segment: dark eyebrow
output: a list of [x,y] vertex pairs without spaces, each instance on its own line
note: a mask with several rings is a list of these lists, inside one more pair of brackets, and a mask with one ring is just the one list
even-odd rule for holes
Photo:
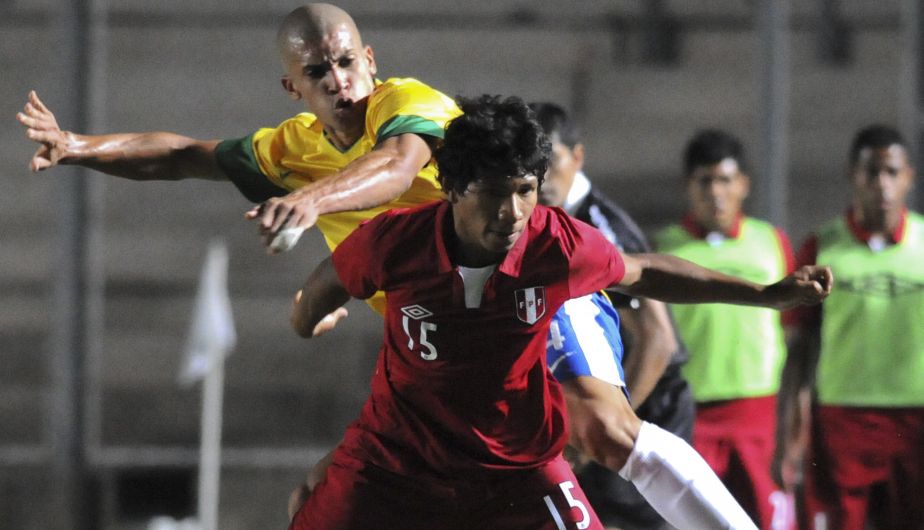
[[333,64],[337,63],[346,58],[350,58],[351,56],[355,56],[355,50],[350,49],[342,51],[339,56],[334,57],[329,61],[323,61],[316,63],[305,64],[303,67],[303,71],[307,72],[313,70],[315,71],[320,70],[325,72],[331,68]]
[[310,77],[319,79],[324,77],[333,67],[328,63],[324,62],[325,63],[312,64],[308,64],[303,66],[303,73]]

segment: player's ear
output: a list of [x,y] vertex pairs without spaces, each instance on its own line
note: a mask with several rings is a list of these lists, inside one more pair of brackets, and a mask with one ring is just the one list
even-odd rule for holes
[[287,93],[291,99],[296,101],[301,99],[301,95],[295,88],[294,84],[288,75],[282,75],[280,81],[283,88]]
[[747,174],[742,172],[740,176],[743,189],[743,195],[742,199],[746,199],[749,195],[750,189],[750,178]]
[[456,191],[451,189],[447,193],[447,197],[449,201],[453,204],[457,203],[459,199],[459,195]]
[[576,162],[577,170],[581,170],[583,166],[585,153],[584,145],[581,143],[577,143],[572,149],[572,154]]
[[370,45],[366,45],[364,49],[364,54],[367,61],[370,74],[374,77],[377,72],[377,67],[374,56],[374,53]]

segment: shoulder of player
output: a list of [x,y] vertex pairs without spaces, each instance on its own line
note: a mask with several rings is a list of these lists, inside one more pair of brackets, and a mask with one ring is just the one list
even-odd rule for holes
[[797,261],[798,265],[811,264],[816,263],[819,252],[827,248],[838,241],[848,240],[853,242],[853,237],[849,228],[846,214],[842,214],[823,223],[815,230],[807,235],[800,245],[796,253]]
[[747,226],[753,229],[757,229],[771,231],[777,230],[781,231],[782,229],[774,225],[769,221],[760,218],[744,215],[741,219],[743,225]]
[[439,101],[445,104],[454,106],[453,100],[441,92],[414,78],[390,78],[376,86],[370,97],[370,105],[378,105],[385,101],[393,98],[406,99],[419,99]]
[[440,206],[444,201],[437,200],[412,207],[394,208],[381,213],[367,221],[363,222],[361,226],[369,226],[374,230],[383,234],[405,239],[407,232],[413,232],[416,227],[432,227]]
[[319,123],[316,116],[312,113],[308,112],[302,112],[283,121],[276,129],[289,129],[289,130],[301,128],[311,128]]
[[654,230],[653,235],[653,240],[660,246],[666,241],[678,238],[687,238],[691,237],[681,223],[677,222],[661,226]]
[[377,84],[373,92],[373,96],[380,96],[383,94],[405,91],[416,90],[437,91],[416,78],[408,77],[391,77],[382,82]]
[[924,225],[924,215],[915,211],[908,209],[906,215],[908,221],[917,225]]
[[613,215],[617,215],[628,216],[624,209],[616,203],[616,201],[606,194],[601,191],[596,187],[591,187],[590,193],[588,195],[588,199],[592,205],[595,205]]
[[565,211],[558,207],[553,207],[536,204],[529,219],[529,226],[532,231],[554,231],[559,229],[562,221],[567,221],[571,219]]
[[[587,219],[580,218],[599,228],[604,223],[608,229],[612,230],[620,245],[637,246],[641,248],[625,249],[630,252],[643,252],[647,250],[648,242],[644,233],[631,215],[612,199],[593,187],[588,197],[587,212]],[[580,210],[585,211],[584,206]]]
[[782,241],[786,241],[788,243],[789,239],[788,235],[784,229],[766,220],[749,216],[744,216],[742,219],[742,228],[746,227],[750,230],[756,230],[771,234]]
[[569,215],[562,208],[537,205],[530,218],[531,244],[536,244],[544,246],[553,241],[557,241],[559,247],[566,251],[584,238],[587,233],[598,234],[597,229],[591,225]]
[[313,113],[303,112],[285,120],[279,124],[276,128],[268,130],[275,136],[282,136],[286,139],[286,143],[316,141],[323,133],[323,125]]
[[835,240],[840,238],[842,234],[850,234],[850,229],[848,224],[846,215],[842,214],[825,222],[814,232],[810,236],[814,241],[816,247],[828,245]]

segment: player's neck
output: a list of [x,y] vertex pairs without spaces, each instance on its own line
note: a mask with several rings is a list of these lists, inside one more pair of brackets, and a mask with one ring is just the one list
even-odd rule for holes
[[329,127],[325,127],[325,134],[329,142],[342,151],[346,151],[359,140],[363,133],[363,128],[361,124],[360,126],[348,130],[346,129],[336,130]]
[[856,207],[854,210],[855,220],[858,226],[864,230],[872,234],[890,235],[894,233],[898,228],[902,218],[902,208],[893,208],[885,211],[873,212],[865,212],[862,208]]
[[717,232],[724,234],[734,234],[736,231],[736,226],[739,221],[741,213],[737,212],[733,215],[720,217],[706,216],[702,216],[694,217],[695,222],[704,233]]
[[478,245],[472,244],[467,244],[456,238],[452,247],[451,259],[454,265],[472,268],[480,268],[498,264],[502,261],[506,253],[494,253]]

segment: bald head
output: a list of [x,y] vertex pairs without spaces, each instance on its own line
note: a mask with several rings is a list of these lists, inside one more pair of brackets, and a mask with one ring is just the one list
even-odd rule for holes
[[337,31],[346,31],[350,33],[356,46],[362,47],[361,37],[353,19],[347,12],[331,4],[319,3],[312,3],[295,9],[288,14],[283,21],[277,33],[277,45],[279,50],[284,56],[294,48],[302,48],[306,45],[315,44],[321,41],[325,36]]
[[338,146],[349,147],[363,134],[367,99],[375,88],[376,65],[372,48],[363,44],[353,19],[343,10],[330,4],[314,3],[293,10],[284,19],[276,36],[284,71],[280,82],[292,100],[302,100],[324,126],[329,138],[333,138]]

